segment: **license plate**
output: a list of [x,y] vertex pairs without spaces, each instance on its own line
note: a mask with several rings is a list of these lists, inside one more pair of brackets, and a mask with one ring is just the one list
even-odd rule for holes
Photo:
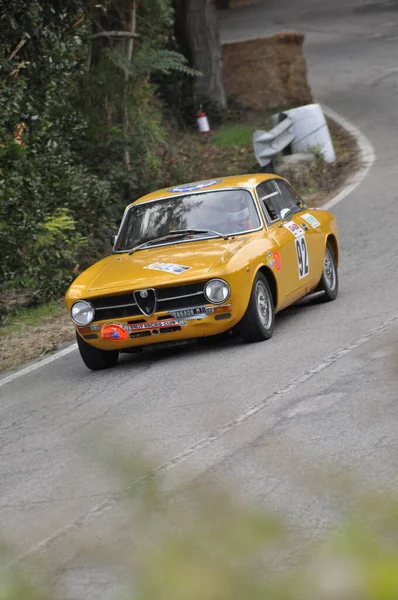
[[196,317],[200,318],[200,316],[206,316],[206,315],[214,312],[214,308],[210,307],[206,307],[197,307],[189,309],[184,309],[176,311],[170,311],[174,318],[179,318]]

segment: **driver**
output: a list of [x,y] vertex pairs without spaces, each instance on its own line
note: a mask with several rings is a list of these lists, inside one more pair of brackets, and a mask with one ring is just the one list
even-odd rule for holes
[[227,209],[226,216],[227,217],[226,226],[231,233],[253,229],[253,225],[246,199],[244,194],[239,193],[234,195],[226,200]]
[[243,192],[233,192],[232,193],[223,195],[222,200],[213,198],[211,202],[207,203],[203,203],[200,213],[200,221],[196,220],[195,224],[190,222],[190,227],[204,228],[213,230],[223,234],[231,234],[246,231],[254,228],[253,223],[248,206],[247,198]]

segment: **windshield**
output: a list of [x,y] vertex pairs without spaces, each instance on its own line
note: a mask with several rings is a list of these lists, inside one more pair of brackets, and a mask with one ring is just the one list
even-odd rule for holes
[[[261,224],[256,206],[250,193],[245,190],[225,190],[173,197],[166,199],[139,204],[131,207],[124,222],[123,227],[114,251],[126,251],[146,242],[166,236],[173,231],[193,229],[208,230],[200,233],[200,237],[207,236],[211,237],[216,232],[226,235],[240,234],[259,228]],[[168,238],[161,243],[172,243]],[[193,235],[192,231],[185,234]]]

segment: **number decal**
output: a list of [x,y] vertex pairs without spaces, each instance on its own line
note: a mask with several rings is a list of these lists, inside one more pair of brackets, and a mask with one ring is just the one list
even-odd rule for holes
[[295,241],[298,262],[299,280],[305,277],[309,274],[309,270],[308,251],[305,236],[301,236],[300,238],[296,238]]

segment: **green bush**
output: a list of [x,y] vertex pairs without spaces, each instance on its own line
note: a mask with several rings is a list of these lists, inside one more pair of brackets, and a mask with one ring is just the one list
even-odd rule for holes
[[60,289],[65,289],[71,282],[71,274],[80,266],[75,262],[82,249],[87,246],[87,239],[76,231],[76,224],[67,208],[58,208],[52,215],[46,216],[44,220],[40,225],[35,239],[29,252],[29,262],[30,268],[26,272],[24,284],[36,290],[36,294],[40,294],[40,301],[44,301],[58,294]]
[[[173,16],[170,0],[142,0],[138,5],[137,21],[141,37],[136,44],[132,63],[128,63],[118,45],[101,43],[94,48],[91,39],[94,26],[113,6],[112,2],[93,4],[87,0],[71,0],[67,3],[17,0],[0,4],[0,23],[2,30],[0,49],[0,222],[0,290],[19,286],[28,287],[42,297],[44,271],[42,255],[51,263],[45,295],[56,297],[65,291],[64,284],[74,276],[69,266],[78,264],[82,268],[108,252],[110,232],[115,232],[126,204],[151,189],[161,187],[164,178],[163,163],[165,144],[162,122],[162,108],[156,97],[157,86],[150,80],[153,73],[161,73],[166,77],[175,71],[188,77],[193,75],[182,56],[164,48],[169,36]],[[49,215],[59,215],[57,209],[65,209],[74,223],[74,235],[87,240],[84,245],[75,239],[63,240],[68,249],[63,256],[54,252],[55,243],[36,251]],[[14,134],[21,121],[25,126],[21,144],[15,143]],[[59,274],[55,263],[59,260]]]
[[[84,24],[77,30],[74,25],[81,10],[80,3],[70,2],[67,8],[54,7],[49,3],[15,1],[11,7],[3,4],[0,8],[0,16],[7,43],[0,46],[2,54],[0,97],[0,113],[4,116],[0,123],[0,250],[2,258],[0,265],[0,288],[27,287],[44,299],[61,294],[67,281],[74,277],[71,269],[67,277],[68,268],[102,253],[108,248],[109,224],[120,218],[120,211],[115,208],[110,184],[99,175],[91,172],[77,150],[87,135],[87,127],[84,117],[78,107],[81,80],[85,72],[87,28]],[[48,215],[60,216],[59,208],[75,222],[75,237],[44,242],[43,231],[49,231]],[[25,124],[21,144],[15,143],[14,132],[21,121]],[[44,287],[44,261],[49,262],[48,279]],[[86,238],[85,256],[82,252],[82,237]],[[12,57],[21,40],[25,42],[18,52]],[[56,242],[64,247],[56,250]]]

